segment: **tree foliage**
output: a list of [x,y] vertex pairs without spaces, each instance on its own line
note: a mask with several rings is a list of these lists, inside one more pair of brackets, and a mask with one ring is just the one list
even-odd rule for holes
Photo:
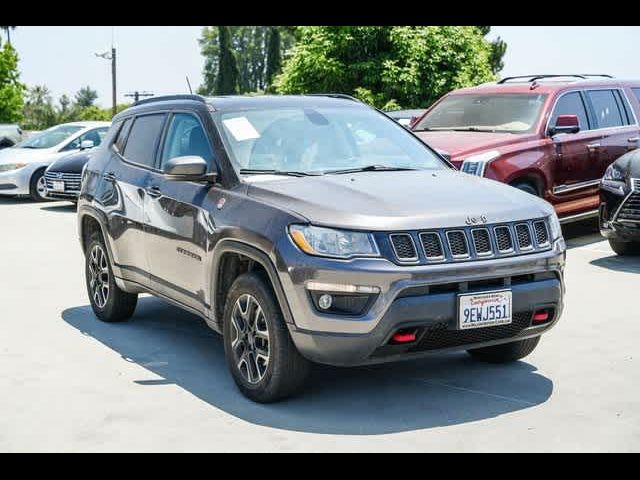
[[[506,52],[507,44],[499,36],[491,42],[491,55],[490,59],[492,71],[495,74],[499,73],[504,67],[504,63],[503,58]],[[483,36],[485,36],[489,34],[491,30],[491,26],[477,26]]]
[[7,42],[3,47],[0,41],[0,123],[11,123],[19,121],[22,115],[23,101],[23,97],[25,89],[24,85],[19,81],[18,60],[17,54],[13,47]]
[[271,87],[274,79],[281,71],[282,65],[281,48],[281,33],[279,27],[270,27],[267,46],[267,54],[265,83],[267,87]]
[[80,108],[84,108],[92,106],[98,97],[97,91],[93,89],[89,86],[85,86],[80,89],[75,95],[75,102]]
[[238,93],[238,82],[239,72],[231,41],[231,32],[229,26],[220,26],[218,29],[218,37],[219,51],[218,60],[219,70],[216,81],[215,93],[219,95],[226,95]]
[[[231,34],[231,45],[234,52],[238,69],[238,93],[258,92],[268,88],[268,70],[275,65],[269,66],[269,46],[273,38],[273,30],[278,29],[280,48],[280,56],[293,45],[295,27],[241,26],[226,27]],[[204,27],[199,42],[202,54],[205,58],[204,81],[197,91],[205,95],[215,94],[220,70],[220,52],[219,27]],[[272,60],[276,57],[272,51]],[[278,73],[277,67],[273,72]]]
[[13,30],[15,30],[16,26],[0,26],[0,29],[4,30],[4,31],[7,36],[7,41],[10,45],[11,43],[11,36],[10,32]]
[[282,73],[276,80],[276,88],[282,93],[334,92],[354,95],[378,107],[425,107],[450,90],[495,79],[491,66],[491,44],[485,40],[480,29],[472,26],[429,26],[423,27],[395,26],[307,26],[298,28],[300,39],[285,62]]

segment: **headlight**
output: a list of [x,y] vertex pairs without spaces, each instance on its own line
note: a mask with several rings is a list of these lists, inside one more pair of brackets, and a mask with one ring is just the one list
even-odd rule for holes
[[615,164],[611,164],[606,170],[602,180],[609,181],[614,181],[625,182],[625,176],[623,172],[616,168]]
[[6,172],[16,170],[24,167],[27,165],[24,163],[15,163],[11,164],[0,164],[0,172]]
[[550,234],[552,242],[563,236],[562,233],[560,222],[556,213],[555,212],[550,215],[547,218],[548,223],[550,231]]
[[483,176],[486,168],[487,164],[499,157],[500,153],[496,150],[492,150],[481,154],[471,156],[465,159],[461,167],[461,171],[473,175],[479,176]]
[[308,254],[313,255],[346,259],[359,256],[379,256],[379,252],[374,239],[371,234],[366,233],[331,229],[313,226],[295,225],[289,226],[289,233],[294,243],[303,251]]

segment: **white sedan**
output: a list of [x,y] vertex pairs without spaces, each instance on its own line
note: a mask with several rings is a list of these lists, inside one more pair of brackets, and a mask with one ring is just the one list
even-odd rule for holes
[[62,157],[86,148],[91,148],[99,145],[110,127],[110,123],[106,122],[86,121],[88,122],[76,122],[58,125],[41,132],[14,146],[0,151],[0,195],[29,195],[33,200],[40,201],[46,200],[46,188],[43,175],[47,166]]

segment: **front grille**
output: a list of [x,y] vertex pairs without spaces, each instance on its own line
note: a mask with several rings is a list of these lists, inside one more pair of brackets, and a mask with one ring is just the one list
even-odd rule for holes
[[[637,192],[630,195],[624,203],[620,209],[616,219],[617,221],[624,222],[640,223],[640,192]],[[640,188],[640,185],[637,187]]]
[[494,231],[496,238],[497,247],[500,253],[507,253],[512,252],[514,248],[513,244],[513,240],[512,236],[511,231],[508,226],[500,226],[496,227]]
[[538,221],[533,223],[534,230],[536,242],[539,246],[546,245],[549,241],[549,237],[546,224],[544,221]]
[[467,241],[466,236],[463,230],[456,230],[452,231],[447,231],[447,237],[449,246],[451,254],[454,258],[469,257],[469,249]]
[[511,324],[480,328],[468,330],[449,330],[447,322],[442,322],[428,328],[418,343],[409,350],[412,352],[424,351],[455,347],[485,342],[518,336],[524,329],[530,326],[531,322],[532,312],[527,312],[514,313]]
[[427,233],[422,233],[420,237],[424,253],[427,259],[431,261],[435,260],[439,260],[444,258],[444,252],[441,239],[438,233],[434,232],[429,232]]
[[45,174],[45,180],[47,189],[53,189],[53,181],[64,181],[65,187],[65,191],[80,191],[81,183],[81,173],[65,173],[51,172],[47,171]]
[[410,234],[395,234],[391,236],[391,240],[396,257],[401,262],[413,262],[418,260],[417,253],[413,239]]
[[521,250],[525,250],[533,248],[531,233],[528,224],[521,223],[521,224],[516,225],[516,233],[518,245]]
[[640,191],[640,179],[633,179],[631,180],[633,189],[637,191]]
[[482,256],[491,255],[493,251],[490,238],[489,233],[487,229],[475,229],[471,231],[474,243],[474,247],[476,251],[476,254]]

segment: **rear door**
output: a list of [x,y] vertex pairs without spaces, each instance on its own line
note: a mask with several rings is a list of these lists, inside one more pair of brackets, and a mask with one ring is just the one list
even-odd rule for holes
[[144,211],[145,189],[150,175],[155,165],[156,155],[160,137],[167,114],[147,114],[128,119],[123,123],[115,143],[111,160],[104,170],[104,190],[101,194],[101,202],[108,219],[110,235],[113,243],[114,262],[120,267],[124,278],[145,285],[149,284],[149,269],[145,250]]
[[165,163],[172,158],[183,156],[199,156],[206,160],[211,170],[214,164],[213,150],[200,118],[195,112],[179,111],[172,113],[164,138],[157,170],[149,176],[145,201],[147,256],[151,274],[152,288],[159,293],[202,312],[208,308],[208,295],[202,287],[208,284],[206,277],[208,273],[206,262],[210,236],[213,232],[213,224],[209,212],[201,207],[208,197],[220,194],[215,187],[204,183],[168,180],[161,174]]

